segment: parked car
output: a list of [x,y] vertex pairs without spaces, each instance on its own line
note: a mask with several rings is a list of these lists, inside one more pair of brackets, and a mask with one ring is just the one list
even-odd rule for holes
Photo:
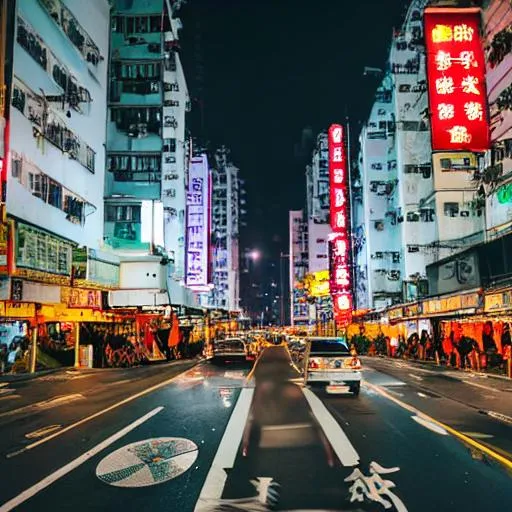
[[338,337],[311,337],[306,339],[307,345],[304,361],[304,372],[305,384],[311,386],[322,386],[329,393],[337,393],[347,388],[351,392],[355,395],[359,394],[362,375],[361,372],[362,367],[361,362],[356,353],[351,352],[345,339]]

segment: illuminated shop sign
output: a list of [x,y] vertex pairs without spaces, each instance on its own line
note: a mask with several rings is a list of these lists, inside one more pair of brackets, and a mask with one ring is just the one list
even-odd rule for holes
[[189,179],[187,195],[187,228],[186,247],[187,251],[186,258],[186,285],[191,288],[198,287],[203,287],[208,284],[209,256],[210,206],[210,185],[208,165],[206,154],[192,158],[189,169]]
[[480,9],[446,8],[427,8],[424,13],[425,35],[426,40],[427,70],[432,140],[432,150],[437,151],[456,150],[483,151],[489,148],[488,106],[485,84],[485,64],[480,35]]
[[334,124],[329,127],[328,137],[330,196],[330,208],[331,228],[333,232],[329,237],[329,255],[330,293],[332,298],[334,317],[342,323],[350,323],[353,306],[352,300],[350,262],[350,230],[348,172],[344,140],[344,128],[338,124]]
[[330,275],[329,286],[333,304],[334,314],[337,320],[343,323],[350,323],[353,307],[352,298],[351,283],[350,260],[350,248],[347,233],[333,233],[329,239],[329,249]]

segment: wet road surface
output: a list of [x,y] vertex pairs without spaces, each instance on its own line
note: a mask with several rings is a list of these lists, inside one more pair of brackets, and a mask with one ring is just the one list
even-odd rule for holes
[[[507,443],[512,437],[512,427],[461,403],[417,387],[382,367],[381,371],[369,362],[360,396],[331,395],[304,389],[284,347],[268,347],[247,380],[250,369],[242,365],[212,365],[203,361],[167,383],[168,375],[162,376],[163,385],[79,425],[34,448],[6,458],[5,449],[0,461],[0,510],[155,510],[178,511],[291,510],[395,510],[402,511],[505,510],[504,504],[512,503],[512,457]],[[77,420],[76,408],[82,401],[78,399],[47,409],[28,409],[14,420],[0,414],[0,437],[11,435],[17,444],[36,425],[63,424],[68,414]],[[460,430],[473,435],[466,444],[456,433]],[[478,448],[488,441],[490,453],[485,454]],[[92,409],[80,411],[82,415],[91,414]]]

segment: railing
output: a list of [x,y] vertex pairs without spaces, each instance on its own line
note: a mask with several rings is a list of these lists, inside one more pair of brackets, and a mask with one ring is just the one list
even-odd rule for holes
[[45,97],[37,95],[27,87],[16,82],[13,84],[12,105],[36,126],[33,127],[33,137],[43,137],[57,147],[71,158],[76,160],[91,172],[95,172],[95,151],[69,129],[66,126],[50,108],[49,103]]
[[72,78],[72,74],[51,51],[40,36],[36,32],[30,24],[18,16],[17,21],[17,41],[30,55],[64,91],[63,96],[64,100],[74,109],[80,111],[79,103],[90,103],[92,100],[89,91]]
[[59,0],[39,0],[48,12],[50,16],[61,28],[73,44],[79,51],[87,62],[97,66],[99,61],[103,59],[98,48],[91,38],[77,20],[71,11]]
[[36,197],[46,203],[59,209],[67,214],[66,219],[71,222],[78,224],[83,225],[85,221],[85,207],[88,202],[81,197],[51,178],[34,164],[16,153],[12,153],[12,160],[11,171],[12,177],[18,181],[24,188],[28,190]]

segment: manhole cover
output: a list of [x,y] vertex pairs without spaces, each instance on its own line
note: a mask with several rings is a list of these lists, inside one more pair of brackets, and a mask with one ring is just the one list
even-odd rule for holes
[[115,451],[101,460],[96,469],[96,475],[103,482],[113,486],[122,487],[144,487],[159,484],[175,478],[187,471],[197,459],[198,453],[198,448],[196,444],[188,439],[167,437],[148,439],[127,445]]

